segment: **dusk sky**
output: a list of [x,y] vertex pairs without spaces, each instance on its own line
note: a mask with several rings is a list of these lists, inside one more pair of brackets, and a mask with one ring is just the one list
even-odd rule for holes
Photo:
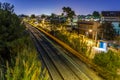
[[35,15],[45,14],[50,15],[52,13],[61,14],[62,10],[62,7],[65,6],[67,7],[68,6],[72,8],[75,12],[77,14],[83,15],[90,14],[94,11],[106,11],[104,10],[114,11],[119,10],[120,12],[120,0],[0,0],[0,2],[8,2],[14,5],[15,7],[15,12],[18,14],[37,14]]

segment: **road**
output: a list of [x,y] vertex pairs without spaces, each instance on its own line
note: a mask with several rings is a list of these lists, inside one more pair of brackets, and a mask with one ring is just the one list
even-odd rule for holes
[[34,27],[31,27],[33,26],[27,24],[26,27],[27,25],[28,31],[29,31],[34,42],[38,51],[39,52],[42,59],[44,63],[47,68],[49,73],[52,80],[104,80],[101,78],[91,69],[78,58],[67,51],[51,39],[44,34]]

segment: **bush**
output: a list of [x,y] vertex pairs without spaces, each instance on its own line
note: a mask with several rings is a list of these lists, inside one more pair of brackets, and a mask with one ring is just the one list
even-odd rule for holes
[[17,15],[13,12],[14,10],[14,6],[9,4],[10,3],[0,3],[0,80],[37,80],[42,79],[47,80],[49,78],[48,73],[46,69],[42,70],[41,67],[42,66],[39,59],[38,60],[38,56],[30,37],[28,36],[30,35],[26,34],[25,28],[23,24],[21,22]]
[[46,72],[42,72],[41,66],[42,66],[37,54],[37,52],[33,45],[31,40],[29,36],[26,36],[9,43],[9,47],[11,47],[11,58],[12,56],[11,61],[11,63],[7,62],[6,61],[7,71],[5,75],[5,76],[7,80],[36,80],[43,79],[47,80],[49,77],[47,70],[44,71]]
[[[102,69],[107,71],[108,73],[109,71],[109,79],[107,80],[115,80],[115,78],[119,77],[119,76],[117,72],[118,69],[119,71],[120,67],[120,57],[117,53],[110,51],[106,52],[108,53],[104,53],[96,54],[95,59],[94,57],[93,62],[102,68]],[[104,75],[106,75],[105,73]],[[107,75],[107,77],[108,77],[108,76]],[[111,77],[112,77],[112,78],[111,79]]]
[[90,56],[86,54],[90,54],[91,53],[89,49],[88,48],[86,40],[81,37],[80,38],[77,34],[68,32],[69,31],[59,31],[55,34],[56,36],[56,37],[64,42],[70,46],[77,51],[81,53],[85,53],[83,54],[87,56]]

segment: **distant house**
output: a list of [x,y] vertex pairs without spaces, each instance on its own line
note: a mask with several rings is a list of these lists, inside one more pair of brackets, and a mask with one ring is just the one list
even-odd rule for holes
[[120,22],[120,11],[102,11],[101,14],[102,14],[101,21],[107,21],[116,22]]
[[79,17],[78,15],[78,20],[81,21],[100,21],[100,18],[97,18],[91,15],[80,15]]
[[79,21],[85,21],[85,17],[87,16],[84,15],[79,15],[78,18]]
[[91,21],[79,21],[78,24],[79,33],[84,35],[89,36],[93,39],[95,39],[96,35],[97,35],[98,29],[97,29],[100,24],[99,22]]
[[120,11],[102,11],[101,14],[101,20],[102,24],[104,22],[110,22],[114,25],[114,29],[115,29],[118,35],[120,35]]
[[72,25],[76,26],[78,21],[78,16],[73,16]]

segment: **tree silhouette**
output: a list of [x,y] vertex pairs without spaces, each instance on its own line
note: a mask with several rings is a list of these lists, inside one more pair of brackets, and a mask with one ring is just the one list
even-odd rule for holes
[[62,10],[63,10],[63,14],[68,18],[66,19],[70,19],[71,25],[71,29],[73,27],[72,24],[73,20],[73,16],[75,16],[76,15],[74,11],[69,7],[63,7]]
[[69,18],[73,18],[74,15],[75,17],[75,12],[69,7],[64,7],[62,8],[64,15],[65,15]]
[[[1,47],[0,48],[0,56],[1,56],[5,59],[7,59],[7,54],[8,56],[9,54],[9,52],[7,48],[9,46],[7,44],[17,39],[23,35],[23,30],[24,30],[23,26],[20,21],[20,20],[17,15],[13,13],[14,9],[13,6],[12,6],[8,3],[0,3],[1,8],[0,9],[0,46],[3,46]],[[5,54],[6,56],[6,57],[4,56]]]
[[41,16],[42,19],[46,18],[46,16],[47,15],[43,14]]
[[0,9],[11,12],[12,14],[14,11],[14,5],[12,5],[9,3],[2,3],[4,4],[0,3]]
[[100,18],[100,15],[98,11],[94,11],[92,15],[93,15],[94,18]]
[[102,25],[98,27],[99,31],[99,37],[100,35],[102,39],[110,40],[114,40],[116,35],[116,32],[113,25],[109,22],[104,22],[106,23],[102,23]]
[[33,14],[32,13],[31,18],[35,18],[35,14]]

